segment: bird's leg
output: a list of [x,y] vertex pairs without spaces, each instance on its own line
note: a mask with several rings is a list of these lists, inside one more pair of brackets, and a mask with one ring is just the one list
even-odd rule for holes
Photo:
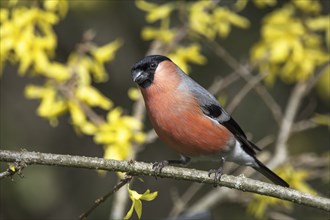
[[191,158],[183,155],[180,155],[180,159],[174,160],[166,160],[158,162],[153,163],[152,169],[153,167],[155,177],[157,177],[157,175],[161,173],[162,169],[166,166],[171,165],[186,165],[190,162]]
[[223,167],[225,162],[225,158],[223,157],[221,157],[220,160],[220,165],[218,169],[217,170],[213,169],[209,170],[208,175],[210,178],[211,174],[215,173],[214,174],[214,183],[215,183],[219,182],[222,174]]

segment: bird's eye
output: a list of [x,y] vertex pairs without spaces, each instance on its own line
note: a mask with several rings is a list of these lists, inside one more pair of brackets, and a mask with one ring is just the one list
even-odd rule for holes
[[157,65],[156,63],[151,63],[150,66],[151,69],[156,69]]

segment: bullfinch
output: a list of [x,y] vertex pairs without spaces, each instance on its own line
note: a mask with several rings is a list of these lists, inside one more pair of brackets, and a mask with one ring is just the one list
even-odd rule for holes
[[218,169],[209,171],[209,176],[214,173],[214,180],[219,181],[225,161],[229,161],[234,162],[240,165],[250,166],[262,174],[274,183],[285,187],[289,187],[288,183],[273,172],[256,158],[256,150],[261,150],[254,144],[248,140],[244,132],[231,116],[224,110],[216,99],[205,89],[187,75],[174,63],[167,56],[157,55],[150,55],[135,63],[131,70],[131,76],[134,82],[138,84],[145,102],[147,113],[152,124],[157,134],[161,140],[171,147],[181,155],[180,159],[176,160],[166,160],[154,163],[153,167],[156,172],[160,172],[163,167],[168,165],[175,164],[186,165],[192,158],[199,157],[218,159],[220,165]]

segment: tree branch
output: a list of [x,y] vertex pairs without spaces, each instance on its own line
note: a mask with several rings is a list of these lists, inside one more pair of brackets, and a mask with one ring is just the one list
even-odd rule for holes
[[[151,163],[138,162],[134,161],[128,161],[106,160],[101,158],[53,154],[36,152],[20,151],[22,152],[4,150],[0,150],[0,161],[5,162],[14,162],[23,161],[26,165],[31,165],[35,164],[57,166],[104,170],[109,171],[126,172],[130,175],[137,176],[153,176],[154,174]],[[228,175],[223,175],[220,182],[216,183],[217,186],[224,186],[226,187],[273,197],[316,208],[330,212],[330,199],[317,196],[313,196],[309,194],[300,192],[296,190],[254,180],[241,176],[236,177]],[[208,172],[192,169],[177,167],[169,167],[164,168],[158,176],[164,178],[169,178],[179,180],[183,180],[214,185],[214,178],[208,176]]]
[[118,184],[109,192],[105,195],[95,200],[93,206],[85,212],[79,216],[79,219],[81,220],[85,220],[99,205],[105,201],[106,201],[106,199],[112,195],[120,189],[125,185],[129,183],[132,179],[132,177],[130,176],[126,176],[125,178],[120,180]]

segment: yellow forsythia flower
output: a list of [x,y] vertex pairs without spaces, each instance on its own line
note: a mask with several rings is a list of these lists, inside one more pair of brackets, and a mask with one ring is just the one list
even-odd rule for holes
[[275,0],[253,0],[254,3],[257,7],[262,8],[268,6],[272,6],[276,5],[277,1]]
[[108,110],[112,107],[113,103],[106,97],[100,93],[97,89],[91,86],[80,86],[76,89],[75,93],[77,97],[77,98],[86,103],[90,106],[97,106],[103,109]]
[[[305,170],[294,170],[292,166],[288,165],[284,165],[276,169],[276,173],[288,182],[292,188],[296,189],[303,192],[309,193],[315,195],[316,193],[306,182],[307,177],[308,179],[309,173]],[[292,203],[282,200],[261,195],[254,195],[254,199],[250,203],[248,207],[248,212],[254,215],[258,219],[265,219],[265,214],[268,208],[272,206],[281,206],[284,208],[289,209],[292,207]]]
[[190,46],[186,47],[178,47],[175,52],[168,55],[168,57],[172,59],[185,73],[188,73],[189,72],[189,68],[188,64],[189,62],[201,65],[205,64],[207,60],[200,52],[200,48],[201,49],[199,45],[195,43],[196,44],[191,44]]
[[141,96],[140,90],[135,87],[132,87],[128,89],[128,96],[131,100],[135,101],[139,99]]
[[128,187],[129,196],[132,201],[132,204],[130,210],[129,210],[124,218],[125,220],[130,219],[134,211],[134,209],[139,219],[141,218],[142,214],[142,202],[141,200],[147,201],[151,201],[155,199],[157,197],[158,193],[157,191],[152,193],[151,194],[149,189],[147,190],[142,194],[140,194],[134,190],[132,190]]
[[[316,68],[329,60],[329,56],[328,53],[324,47],[324,42],[329,42],[329,40],[324,38],[320,35],[312,31],[323,31],[328,34],[330,27],[326,25],[327,21],[323,20],[323,16],[310,18],[308,14],[306,14],[306,22],[301,18],[296,17],[296,9],[294,5],[290,4],[286,4],[281,8],[271,13],[265,17],[263,26],[262,27],[262,39],[251,49],[251,57],[252,61],[259,66],[259,69],[262,74],[267,74],[266,80],[269,84],[273,83],[277,76],[280,76],[282,80],[290,83],[299,81],[303,81],[309,78],[314,72]],[[312,27],[314,23],[317,27]]]
[[129,159],[132,152],[132,143],[143,143],[145,140],[145,134],[141,132],[142,127],[142,123],[133,117],[129,116],[122,115],[122,110],[119,108],[115,108],[110,111],[107,115],[107,122],[99,126],[97,131],[94,136],[94,142],[105,145],[104,149],[105,151],[104,158],[109,159],[113,159],[122,160]]
[[159,5],[142,0],[139,0],[135,1],[136,5],[138,8],[147,12],[146,19],[147,22],[152,23],[158,20],[160,20],[169,17],[174,8],[174,4],[172,3],[168,3],[161,5]]

